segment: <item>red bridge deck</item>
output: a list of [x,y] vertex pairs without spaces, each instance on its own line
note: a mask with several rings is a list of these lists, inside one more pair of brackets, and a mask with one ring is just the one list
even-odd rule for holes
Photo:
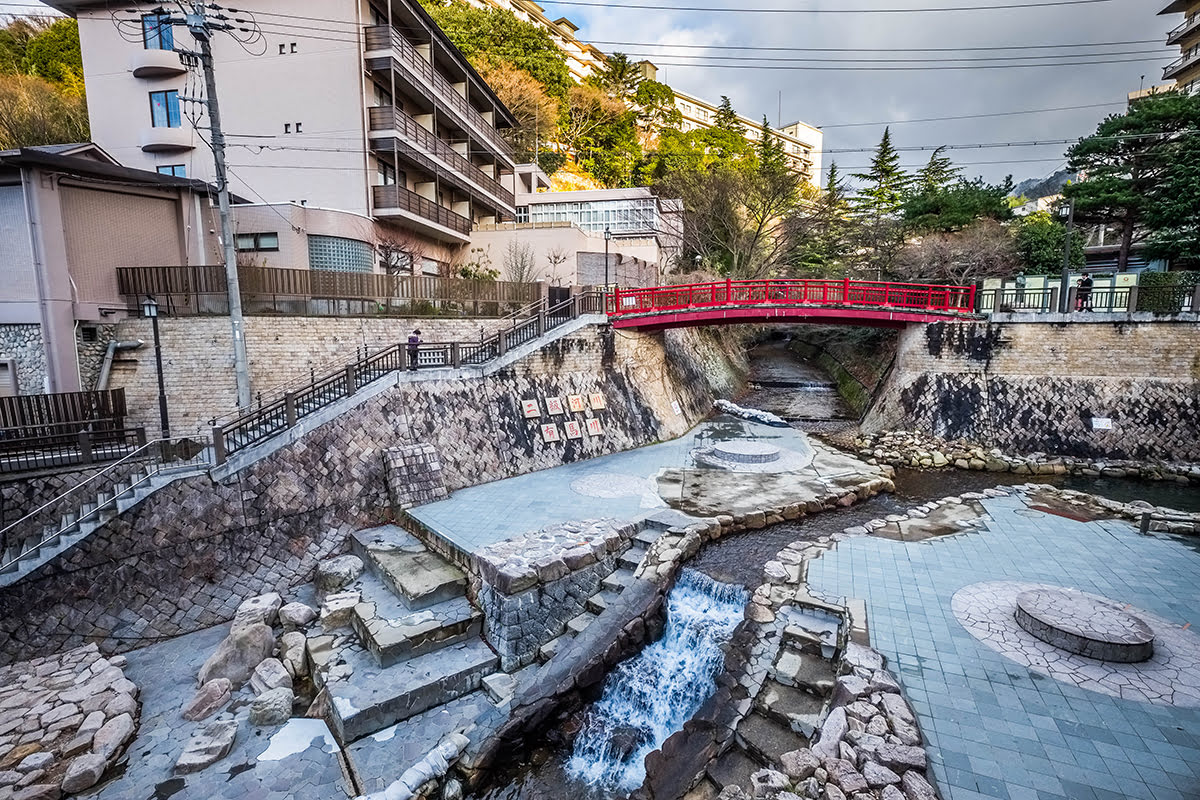
[[858,281],[847,280],[747,280],[615,290],[607,299],[607,313],[614,327],[654,330],[675,327],[767,321],[809,322],[884,327],[901,327],[910,323],[922,323],[973,314],[976,287]]

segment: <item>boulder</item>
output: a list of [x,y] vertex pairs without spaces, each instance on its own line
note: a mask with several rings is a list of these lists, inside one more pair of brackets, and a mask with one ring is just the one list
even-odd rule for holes
[[344,555],[322,561],[317,565],[314,578],[314,582],[317,589],[322,592],[338,592],[354,582],[363,572],[364,564],[358,556],[352,555]]
[[883,656],[872,648],[853,642],[849,642],[846,647],[844,659],[847,664],[852,667],[860,667],[872,671],[883,669]]
[[293,602],[280,607],[278,614],[280,624],[287,628],[302,628],[308,626],[317,616],[317,610],[303,603]]
[[811,776],[820,763],[818,758],[809,749],[801,749],[784,753],[780,757],[780,762],[784,773],[791,778],[798,781],[804,780]]
[[75,793],[88,789],[98,783],[106,768],[107,762],[105,758],[95,753],[88,753],[73,760],[67,768],[62,781],[61,787],[64,792]]
[[17,791],[11,795],[11,800],[59,800],[62,794],[60,786],[56,783],[52,784],[41,783],[27,786]]
[[328,594],[320,610],[320,621],[323,629],[327,631],[349,626],[353,617],[354,610],[361,600],[361,593],[357,591]]
[[897,694],[888,693],[883,695],[880,699],[880,703],[884,711],[892,722],[899,721],[912,725],[916,724],[915,717],[910,707],[903,697]]
[[135,727],[132,717],[128,714],[122,714],[110,720],[96,732],[93,741],[93,751],[108,760],[113,758],[133,735]]
[[189,774],[199,771],[224,758],[231,750],[235,740],[238,724],[235,719],[217,719],[194,731],[189,739],[174,768],[175,774]]
[[887,785],[898,784],[901,780],[900,776],[890,769],[872,761],[868,761],[863,766],[862,773],[868,784],[872,788],[878,789]]
[[282,635],[279,640],[280,652],[280,660],[289,674],[294,678],[306,676],[308,671],[306,656],[306,638],[304,634],[298,631],[291,631]]
[[840,788],[845,794],[850,795],[868,789],[868,784],[863,775],[859,773],[851,762],[838,758],[826,760],[823,765],[828,773],[829,780]]
[[728,785],[717,795],[717,800],[750,800],[745,792],[740,786],[734,785]]
[[869,682],[855,675],[843,675],[837,679],[832,700],[832,705],[841,706],[849,704],[862,697],[870,694],[869,687]]
[[872,693],[900,693],[900,687],[893,677],[885,670],[877,670],[873,672],[868,689]]
[[885,743],[875,750],[874,757],[879,763],[894,770],[902,771],[912,769],[926,770],[927,764],[926,752],[920,747]]
[[294,696],[292,690],[286,687],[278,687],[270,690],[258,696],[251,704],[249,714],[250,723],[257,726],[270,726],[283,724],[290,718],[294,701]]
[[621,726],[614,729],[610,738],[609,751],[614,758],[619,761],[625,761],[644,744],[647,742],[647,732],[640,728],[629,726]]
[[133,696],[129,694],[119,693],[103,707],[103,711],[106,717],[113,717],[128,713],[131,717],[136,716],[137,710],[137,703]]
[[901,784],[905,797],[909,800],[937,800],[937,794],[928,781],[918,772],[911,770],[904,774]]
[[29,773],[40,770],[43,771],[48,769],[55,763],[56,759],[55,755],[51,752],[42,751],[33,753],[27,756],[20,761],[15,768],[18,773]]
[[271,690],[283,687],[292,690],[293,684],[291,676],[281,661],[275,658],[266,658],[255,667],[250,679],[250,684],[255,694],[260,695]]
[[282,599],[278,593],[271,592],[246,599],[239,605],[234,618],[244,620],[247,624],[262,623],[269,626],[274,624],[278,617],[278,613],[282,603]]
[[832,783],[827,783],[821,796],[825,800],[846,800],[846,795],[836,786]]
[[894,785],[884,786],[880,793],[881,800],[906,800],[904,793]]
[[848,728],[847,718],[844,708],[839,708],[832,710],[822,725],[819,740],[811,748],[813,754],[820,760],[837,757],[839,753],[839,744],[846,735]]
[[789,788],[790,783],[786,775],[770,769],[763,769],[751,774],[751,797],[756,798],[773,798],[780,792]]
[[193,722],[205,719],[215,713],[231,701],[232,684],[227,678],[217,678],[204,684],[184,709],[182,715],[184,719]]
[[860,720],[864,722],[868,722],[874,717],[879,715],[880,711],[874,706],[864,700],[857,700],[845,706],[846,712],[849,716]]
[[199,681],[201,685],[217,678],[227,678],[234,688],[238,688],[248,680],[256,667],[262,660],[270,656],[274,648],[275,642],[273,633],[267,625],[259,623],[235,629],[219,644],[216,650],[203,665],[199,674]]

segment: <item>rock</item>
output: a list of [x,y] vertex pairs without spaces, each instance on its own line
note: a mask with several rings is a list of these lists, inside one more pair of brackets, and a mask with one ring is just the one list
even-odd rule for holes
[[11,800],[59,800],[62,793],[59,784],[35,784],[23,788],[11,795]]
[[911,770],[904,774],[901,785],[905,796],[908,800],[937,800],[937,794],[928,781],[918,772]]
[[110,718],[124,714],[128,714],[132,717],[137,715],[137,702],[130,694],[119,694],[106,704],[103,709],[105,716]]
[[249,679],[255,667],[272,653],[275,643],[273,632],[264,624],[253,624],[233,630],[218,646],[216,650],[204,664],[199,672],[199,681],[201,685],[217,678],[227,678],[234,688],[238,688]]
[[291,691],[293,687],[292,679],[282,662],[275,658],[266,658],[255,667],[250,679],[250,685],[254,692],[259,695],[271,690],[283,687]]
[[905,796],[902,791],[893,785],[883,787],[881,791],[881,800],[906,800]]
[[106,714],[102,711],[98,710],[89,714],[80,725],[76,734],[93,733],[101,728],[106,720]]
[[317,610],[303,603],[293,602],[279,608],[278,615],[280,623],[286,628],[300,628],[308,626],[317,616]]
[[881,737],[887,735],[890,731],[886,717],[881,714],[871,719],[866,727],[865,732],[874,736]]
[[890,693],[899,694],[901,690],[899,685],[891,675],[885,670],[876,670],[872,675],[868,689],[872,693]]
[[873,649],[853,642],[848,642],[843,660],[851,667],[859,667],[872,671],[883,669],[883,656]]
[[901,779],[895,772],[888,768],[872,761],[867,761],[864,765],[862,771],[863,776],[870,787],[877,789],[887,785],[896,784],[900,783]]
[[916,727],[898,719],[892,719],[892,726],[895,735],[903,745],[915,746],[921,743],[921,737],[919,731]]
[[853,763],[839,758],[824,760],[823,765],[829,775],[829,780],[840,788],[845,794],[850,795],[868,788],[867,780],[858,772]]
[[449,778],[444,783],[442,791],[442,800],[462,800],[463,796],[462,785],[457,779]]
[[864,700],[858,700],[845,706],[846,712],[849,716],[866,722],[870,721],[873,717],[879,716],[881,712],[874,706]]
[[756,798],[773,798],[780,792],[789,788],[790,784],[786,775],[770,769],[763,769],[751,774],[751,797]]
[[354,555],[345,555],[321,561],[317,566],[314,578],[315,585],[318,590],[327,593],[340,591],[357,579],[362,573],[364,565],[361,559]]
[[278,613],[282,603],[279,593],[271,592],[246,599],[239,605],[235,614],[235,619],[239,618],[245,620],[248,624],[261,623],[268,625],[273,625],[278,617]]
[[730,785],[723,788],[717,797],[717,800],[750,800],[744,791],[740,786]]
[[204,684],[185,708],[182,713],[183,719],[194,722],[205,719],[215,713],[231,701],[232,683],[226,678],[216,678]]
[[646,731],[637,727],[627,726],[621,726],[614,729],[610,738],[609,751],[617,761],[625,761],[640,747],[648,741]]
[[91,787],[98,783],[108,765],[105,758],[95,753],[88,753],[73,760],[68,767],[64,775],[61,786],[63,792],[74,793],[82,791]]
[[0,771],[0,788],[2,788],[14,785],[21,780],[21,774],[13,770],[7,770],[3,771]]
[[772,560],[765,563],[763,571],[764,578],[769,582],[774,583],[782,583],[787,581],[788,575],[786,568],[780,561]]
[[359,604],[362,595],[357,591],[328,594],[320,610],[320,620],[323,629],[327,631],[343,627],[349,626],[352,620],[354,608]]
[[838,678],[834,690],[832,701],[832,706],[843,706],[851,703],[863,696],[870,694],[868,681],[855,675],[843,675]]
[[822,797],[826,800],[846,800],[846,796],[838,787],[831,783],[825,785]]
[[783,753],[780,757],[780,762],[785,774],[795,780],[803,780],[809,778],[820,764],[819,759],[808,749],[802,749]]
[[925,770],[927,765],[926,755],[924,749],[920,747],[885,743],[876,749],[874,755],[876,760],[881,764],[894,770],[902,771],[912,769]]
[[135,727],[132,717],[128,714],[122,714],[110,720],[96,732],[93,741],[93,751],[109,761],[133,735]]
[[45,752],[43,751],[30,754],[20,761],[15,768],[18,773],[30,773],[39,770],[47,770],[55,763],[56,759],[55,755],[51,752]]
[[282,635],[279,640],[280,654],[280,659],[288,673],[293,678],[306,676],[308,671],[306,656],[306,638],[304,634],[298,631],[291,631]]
[[251,703],[249,714],[250,723],[257,726],[269,726],[282,724],[290,718],[294,699],[293,691],[285,686],[271,689],[260,695]]
[[747,605],[745,615],[748,620],[758,623],[766,623],[773,622],[777,616],[774,613],[769,607],[751,603]]
[[915,717],[910,707],[903,697],[898,694],[893,694],[889,693],[882,696],[880,702],[881,706],[891,721],[900,721],[912,725],[916,724]]
[[843,707],[832,710],[822,725],[819,741],[811,749],[813,754],[820,760],[837,757],[839,750],[838,745],[846,735],[848,728],[847,718]]
[[174,767],[175,774],[188,774],[197,772],[222,759],[230,752],[235,741],[238,723],[235,719],[219,719],[211,722],[193,732]]

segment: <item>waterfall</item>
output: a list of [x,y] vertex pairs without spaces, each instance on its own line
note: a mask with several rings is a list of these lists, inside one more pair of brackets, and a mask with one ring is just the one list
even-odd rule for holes
[[725,660],[721,647],[743,618],[748,595],[744,587],[717,582],[700,573],[685,568],[667,599],[666,629],[661,639],[647,646],[640,654],[619,664],[605,680],[601,697],[590,709],[565,768],[571,776],[599,790],[629,792],[640,786],[645,777],[644,756],[659,748],[670,735],[678,730],[716,690],[715,679]]

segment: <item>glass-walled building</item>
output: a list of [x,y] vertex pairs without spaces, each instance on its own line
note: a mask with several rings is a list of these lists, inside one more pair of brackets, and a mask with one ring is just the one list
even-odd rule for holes
[[562,192],[547,192],[520,195],[516,211],[518,223],[571,223],[592,234],[602,234],[607,226],[614,236],[640,236],[662,234],[664,230],[660,199],[644,187],[640,188]]

